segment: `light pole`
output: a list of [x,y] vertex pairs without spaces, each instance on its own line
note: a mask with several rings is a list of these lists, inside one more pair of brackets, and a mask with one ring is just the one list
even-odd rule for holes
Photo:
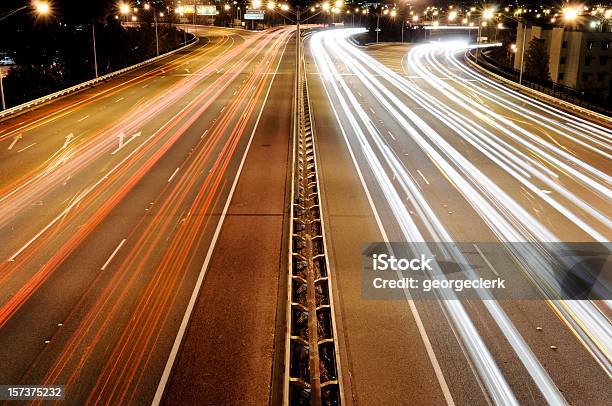
[[[392,9],[389,14],[392,19],[395,19],[397,15],[397,11],[396,9]],[[403,22],[402,20],[401,35],[402,41],[401,41],[403,44]]]
[[[4,15],[5,16],[0,17],[0,21],[4,20],[9,17],[20,11],[33,7],[35,13],[39,16],[45,16],[51,14],[51,8],[48,2],[44,1],[36,1],[31,4],[26,5],[13,10]],[[6,104],[4,92],[3,81],[3,75],[0,70],[0,95],[2,110],[6,110]]]
[[489,8],[484,10],[483,11],[479,20],[479,22],[477,34],[478,35],[477,42],[476,63],[478,63],[480,53],[481,33],[481,28],[487,26],[487,21],[493,18],[494,16],[494,10]]
[[[519,84],[522,84],[524,72],[524,67],[525,51],[527,44],[526,45],[527,37],[527,30],[528,26],[526,18],[521,18],[513,17],[506,15],[505,17],[509,19],[513,20],[522,25],[523,29],[523,36],[522,41],[521,56],[519,72]],[[523,13],[523,9],[519,9],[514,15],[519,16]],[[518,37],[518,31],[517,34]]]
[[93,47],[94,65],[95,77],[97,78],[99,77],[98,72],[97,54],[96,47],[95,27],[95,22],[93,22],[92,25],[92,33]]
[[158,30],[157,15],[154,7],[151,7],[150,4],[146,3],[144,5],[144,9],[147,11],[152,10],[153,15],[154,25],[156,40],[156,55],[159,56],[159,41]]
[[523,25],[523,37],[522,41],[521,58],[520,68],[519,77],[519,84],[522,84],[524,68],[524,63],[526,44],[526,38],[527,26],[526,21]]
[[129,5],[125,3],[121,3],[119,6],[119,10],[121,14],[123,14],[125,18],[125,19],[126,24],[127,22],[128,15],[130,11],[130,7]]
[[376,29],[376,42],[378,45],[379,41],[379,35],[380,29],[379,25],[380,17],[380,12],[377,12],[376,14],[377,18]]

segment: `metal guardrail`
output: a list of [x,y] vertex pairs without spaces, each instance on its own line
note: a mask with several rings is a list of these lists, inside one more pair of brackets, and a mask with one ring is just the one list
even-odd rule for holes
[[332,290],[319,195],[319,187],[313,129],[310,114],[310,104],[306,79],[304,75],[296,81],[296,99],[294,103],[296,114],[294,125],[294,162],[292,186],[292,204],[290,228],[290,250],[287,317],[287,334],[285,346],[285,366],[284,405],[316,405],[334,406],[343,404],[342,396],[341,379],[333,304]]
[[142,67],[152,63],[189,47],[198,42],[198,37],[194,35],[186,45],[155,57],[136,64],[82,83],[76,85],[19,105],[10,108],[0,112],[0,121],[9,117],[29,110],[54,100],[82,90],[86,88],[94,86],[99,83]]
[[523,90],[530,90],[538,93],[538,96],[547,96],[546,101],[560,104],[564,107],[569,108],[574,110],[581,109],[581,113],[591,115],[591,113],[603,116],[612,117],[612,111],[601,104],[594,103],[590,100],[583,97],[578,90],[557,84],[547,84],[531,80],[527,77],[523,77],[522,84],[518,83],[520,74],[519,71],[499,66],[481,51],[478,61],[470,50],[466,54],[466,59],[470,64],[503,81]]

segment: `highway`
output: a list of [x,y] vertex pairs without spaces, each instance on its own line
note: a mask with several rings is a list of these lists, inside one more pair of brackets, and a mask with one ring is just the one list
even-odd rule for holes
[[[145,67],[0,122],[0,385],[64,385],[67,405],[279,405],[283,396],[290,236],[292,146],[295,69],[294,27],[284,26],[259,32],[197,26],[198,42]],[[462,57],[469,45],[459,42],[357,46],[349,39],[356,29],[332,29],[305,33],[305,68],[318,164],[317,176],[330,270],[341,381],[346,405],[605,405],[612,396],[610,261],[592,283],[567,270],[575,265],[568,252],[574,243],[586,257],[609,251],[612,234],[612,127],[604,120],[589,120],[511,90],[474,70]],[[510,288],[500,293],[477,288],[472,294],[439,289],[425,296],[413,289],[372,290],[367,255],[381,248],[393,253],[435,257],[433,268],[420,275],[434,279],[504,279]]]
[[[612,347],[609,300],[572,299],[561,294],[559,276],[542,266],[543,247],[552,242],[608,243],[612,235],[611,127],[554,108],[508,89],[473,70],[461,59],[467,45],[458,41],[417,45],[374,45],[359,48],[349,38],[356,30],[331,30],[311,35],[307,41],[306,64],[321,173],[320,182],[335,289],[346,400],[355,404],[471,404],[606,404],[612,394],[610,354]],[[424,252],[434,241],[469,277],[505,275],[514,287],[507,297],[498,300],[482,291],[477,299],[462,300],[443,292],[433,300],[415,300],[409,290],[401,291],[400,298],[372,300],[362,291],[361,256],[368,243],[403,242],[408,251]],[[504,268],[491,267],[487,257],[492,250],[502,252]],[[456,247],[469,243],[473,257]],[[442,269],[433,269],[434,276],[444,277]]]
[[[227,299],[222,292],[238,291],[243,279],[208,285],[203,282],[207,271],[217,278],[228,270],[227,264],[217,264],[212,251],[230,252],[244,264],[249,258],[239,252],[233,243],[246,235],[249,227],[270,243],[260,251],[261,268],[278,260],[283,227],[286,169],[292,85],[291,57],[284,52],[294,28],[286,27],[256,33],[208,27],[198,29],[199,42],[176,54],[118,78],[0,123],[0,349],[0,384],[65,384],[66,404],[148,404],[163,401],[183,340],[201,342],[203,332],[186,327],[192,315],[202,311],[196,304],[199,294],[226,298],[203,309],[211,314],[226,315]],[[217,327],[216,333],[229,335],[240,324],[245,335],[263,332],[252,344],[262,349],[259,361],[271,364],[274,335],[278,273],[271,267],[252,288],[267,287],[270,301],[255,300],[247,289],[253,303],[248,311],[270,315],[258,325],[241,323],[240,315],[246,308],[237,308],[227,331]],[[269,396],[269,373],[253,391],[243,390],[243,396]],[[216,355],[221,347],[212,342],[197,350]],[[268,187],[273,190],[266,199],[253,199],[253,194]],[[264,173],[277,174],[257,183],[248,182]]]

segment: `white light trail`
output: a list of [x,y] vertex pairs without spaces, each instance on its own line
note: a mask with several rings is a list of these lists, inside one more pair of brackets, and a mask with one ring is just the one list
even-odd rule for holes
[[[394,90],[381,84],[376,77],[381,76],[398,90],[414,99],[426,110],[447,124],[449,128],[473,144],[468,123],[477,121],[440,102],[440,98],[429,94],[368,56],[346,41],[346,32],[335,34],[333,50],[347,66],[358,73],[359,78],[421,147],[451,179],[466,199],[499,237],[500,241],[536,241],[548,242],[560,240],[482,173],[394,95]],[[515,157],[516,162],[532,161],[524,169],[535,175],[543,182],[582,210],[578,216],[523,177],[519,177],[499,160],[491,159],[543,200],[587,233],[596,241],[609,242],[611,223],[609,217],[593,208],[563,187],[557,180],[558,175],[551,179],[533,169],[534,162],[529,155],[535,151],[539,156],[543,156],[556,167],[582,181],[584,187],[588,187],[603,196],[606,207],[610,207],[610,176],[602,172],[495,113],[476,103],[438,78],[414,56],[429,50],[434,53],[441,48],[448,52],[445,44],[432,44],[416,47],[408,56],[412,67],[418,69],[418,74],[441,89],[443,94],[458,105],[468,105],[477,112],[477,117],[494,127],[512,140],[526,147],[527,155]],[[612,339],[609,320],[589,301],[560,301],[553,302],[609,375],[611,370],[610,357]],[[531,276],[551,299],[559,298],[554,287],[558,287],[559,282],[543,263],[530,266]],[[403,116],[417,125],[438,148],[433,148],[417,134],[415,138]],[[585,212],[604,225],[606,234],[601,234],[583,220]],[[464,179],[435,151],[440,150],[465,175]],[[536,252],[514,252],[527,264]],[[593,128],[603,134],[612,134],[609,130],[594,124]],[[461,48],[461,43],[455,42],[447,47],[454,52]],[[566,164],[564,160],[569,160],[587,173],[583,173]],[[495,138],[495,146],[507,145],[489,131],[489,135]],[[529,139],[529,142],[506,127],[514,129]],[[488,204],[478,195],[479,190],[492,204]],[[580,126],[587,126],[585,119],[576,119]],[[494,119],[503,121],[504,126],[497,124]],[[473,183],[476,189],[471,188],[469,182]],[[454,77],[447,73],[446,79]],[[605,182],[600,183],[593,176]]]
[[[384,140],[353,94],[354,87],[344,81],[347,74],[356,77],[373,97],[366,97],[369,101],[376,100],[443,173],[502,242],[552,242],[561,240],[476,166],[418,115],[397,95],[407,96],[473,148],[570,222],[596,241],[609,242],[612,224],[609,215],[568,190],[571,183],[593,193],[609,207],[612,179],[608,174],[580,159],[558,142],[533,133],[530,127],[542,128],[605,159],[610,157],[612,134],[608,129],[549,107],[522,95],[516,96],[529,107],[523,107],[488,89],[508,92],[497,84],[483,83],[473,73],[468,80],[460,76],[466,68],[453,58],[457,51],[465,48],[465,43],[432,44],[415,47],[408,56],[412,77],[423,78],[424,85],[434,85],[443,97],[434,95],[384,66],[346,40],[356,30],[337,30],[314,35],[312,50],[330,101],[339,100],[342,114],[351,124],[352,132],[407,241],[424,241],[400,196],[405,194],[432,237],[438,241],[453,241],[401,161]],[[608,372],[610,368],[609,357],[612,340],[609,320],[589,301],[550,300]],[[549,403],[562,404],[565,400],[502,309],[493,300],[485,300],[486,307]],[[555,290],[559,283],[543,261],[532,261],[542,255],[536,246],[529,248],[514,249],[513,254],[529,264],[529,276],[549,298],[556,299]],[[514,395],[495,386],[503,377],[488,373],[484,365],[495,361],[481,358],[483,354],[470,353],[471,357],[492,397],[497,401],[511,401]],[[470,98],[465,88],[458,90],[457,85],[465,86],[495,106],[496,110]],[[461,337],[466,343],[472,340],[477,331],[461,331]],[[519,121],[498,113],[500,107],[520,116]],[[454,323],[465,321],[462,314],[449,310]],[[402,193],[395,192],[394,182],[402,187]],[[457,260],[459,255],[451,246],[450,253]],[[393,182],[388,178],[387,171],[393,173]],[[455,69],[448,69],[443,63],[450,63]],[[352,148],[350,140],[345,139],[348,147]],[[342,61],[338,68],[335,60]]]

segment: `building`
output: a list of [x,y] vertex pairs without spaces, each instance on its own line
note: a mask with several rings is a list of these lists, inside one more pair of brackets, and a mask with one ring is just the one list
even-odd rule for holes
[[555,83],[561,84],[599,97],[608,98],[612,93],[612,32],[607,27],[605,32],[585,29],[575,30],[564,27],[548,27],[534,26],[528,27],[525,35],[523,25],[519,25],[517,32],[516,47],[516,56],[514,62],[514,68],[520,70],[524,34],[528,45],[533,38],[543,39],[548,47],[550,79]]

